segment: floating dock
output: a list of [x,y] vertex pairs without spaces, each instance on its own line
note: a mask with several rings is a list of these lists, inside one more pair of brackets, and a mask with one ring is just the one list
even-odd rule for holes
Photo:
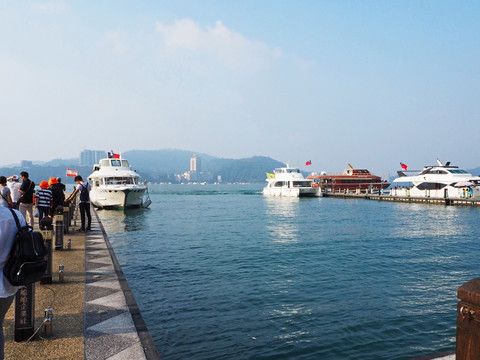
[[397,195],[384,194],[356,193],[330,192],[326,192],[322,194],[325,197],[341,198],[350,199],[362,199],[384,201],[415,203],[435,204],[442,205],[472,206],[480,206],[480,200],[478,200],[467,198],[460,198],[450,197],[444,198],[422,197],[401,196]]

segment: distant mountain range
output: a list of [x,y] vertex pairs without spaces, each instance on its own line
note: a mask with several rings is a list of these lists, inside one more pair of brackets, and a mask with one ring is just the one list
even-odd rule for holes
[[[163,150],[133,150],[122,153],[122,157],[128,160],[133,169],[150,182],[177,182],[176,174],[182,174],[190,169],[190,158],[194,155],[199,155],[201,162],[201,171],[209,172],[214,180],[220,175],[223,182],[240,182],[261,183],[265,181],[266,172],[271,172],[275,168],[286,165],[268,157],[258,156],[241,159],[227,159],[217,158],[207,154],[184,150],[167,149]],[[72,159],[56,159],[45,162],[35,162],[31,168],[22,169],[18,166],[12,166],[0,168],[0,175],[8,176],[19,173],[24,170],[29,172],[30,178],[37,183],[52,177],[61,177],[64,182],[73,182],[73,178],[67,178],[65,175],[67,167],[76,170],[85,178],[92,172],[92,166],[78,166],[79,158]]]
[[[268,157],[261,156],[239,159],[230,159],[218,158],[207,154],[185,150],[169,149],[161,150],[133,150],[122,153],[122,156],[128,160],[133,169],[150,182],[178,182],[177,174],[182,174],[189,170],[191,156],[196,155],[200,156],[202,171],[211,174],[214,181],[220,176],[223,182],[231,183],[236,182],[263,183],[267,172],[272,172],[274,168],[285,166],[285,164]],[[76,170],[85,178],[92,172],[92,165],[84,166],[78,166],[79,158],[71,159],[55,159],[44,162],[34,162],[32,167],[24,169],[17,166],[0,167],[0,175],[8,176],[19,173],[24,170],[29,172],[31,179],[38,183],[51,177],[62,177],[64,182],[73,183],[73,178],[67,178],[65,175],[67,167]],[[468,171],[474,175],[480,175],[480,166]]]

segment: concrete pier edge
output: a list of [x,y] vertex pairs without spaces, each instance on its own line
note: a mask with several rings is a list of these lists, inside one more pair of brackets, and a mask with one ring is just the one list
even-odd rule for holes
[[[115,274],[120,286],[120,288],[125,298],[126,305],[142,347],[146,360],[155,360],[160,359],[160,357],[154,343],[151,335],[148,330],[140,310],[129,285],[119,263],[104,227],[96,211],[92,208],[93,212],[99,227],[107,250],[111,259]],[[86,233],[85,240],[86,244],[85,249],[85,279],[86,293],[85,307],[87,307],[87,289],[88,281],[93,279],[88,270],[89,257],[88,252],[93,249],[88,245],[89,235],[95,234],[95,230],[90,233]],[[88,350],[88,324],[87,318],[88,312],[85,308],[85,359],[96,358],[87,355],[92,352]],[[127,358],[132,354],[130,353],[124,357]],[[122,356],[116,356],[121,360]],[[92,230],[94,230],[93,224],[92,220]]]

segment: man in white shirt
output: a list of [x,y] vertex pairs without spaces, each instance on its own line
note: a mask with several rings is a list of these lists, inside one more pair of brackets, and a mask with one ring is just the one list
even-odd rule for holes
[[19,199],[21,195],[19,190],[21,185],[19,182],[19,179],[17,175],[13,175],[8,178],[7,179],[7,185],[10,189],[13,206],[14,209],[18,209],[18,199]]

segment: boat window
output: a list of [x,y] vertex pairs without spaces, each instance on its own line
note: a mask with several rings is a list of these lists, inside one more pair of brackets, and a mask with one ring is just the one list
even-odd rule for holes
[[276,187],[283,187],[285,184],[286,183],[282,181],[278,181],[273,185]]
[[311,187],[311,182],[309,181],[293,181],[293,187]]
[[300,173],[300,170],[298,169],[287,169],[287,173]]
[[111,160],[111,166],[121,166],[121,161],[119,160]]
[[129,164],[127,160],[122,160],[122,166],[125,167],[129,167]]
[[107,177],[109,178],[105,178],[105,184],[108,185],[120,185],[135,184],[135,179],[131,177]]
[[468,174],[468,172],[467,171],[462,169],[457,169],[459,170],[450,170],[451,173],[456,174]]
[[102,167],[106,167],[110,166],[110,161],[107,159],[103,159],[105,160],[101,160],[100,164]]
[[448,185],[440,183],[425,182],[418,185],[417,186],[418,189],[421,190],[438,190],[443,188]]

